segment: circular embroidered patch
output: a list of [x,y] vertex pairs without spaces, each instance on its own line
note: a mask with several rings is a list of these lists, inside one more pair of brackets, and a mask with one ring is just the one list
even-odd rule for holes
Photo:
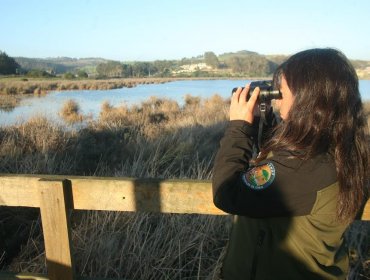
[[257,166],[252,168],[245,173],[242,177],[243,181],[246,185],[248,187],[254,190],[261,190],[265,189],[271,185],[275,178],[275,169],[274,165],[270,162],[269,163],[262,165]]

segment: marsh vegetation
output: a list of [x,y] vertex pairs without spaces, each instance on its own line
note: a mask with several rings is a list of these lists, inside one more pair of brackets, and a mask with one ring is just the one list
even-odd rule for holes
[[75,90],[104,90],[115,89],[125,87],[133,87],[139,84],[145,84],[162,83],[174,80],[170,78],[133,78],[111,79],[77,79],[73,80],[57,78],[35,78],[13,77],[0,77],[0,95],[10,96],[19,95],[42,95],[52,91]]

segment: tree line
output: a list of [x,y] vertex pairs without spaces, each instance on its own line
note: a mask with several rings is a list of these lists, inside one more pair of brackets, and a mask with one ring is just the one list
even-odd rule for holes
[[[272,74],[276,68],[278,64],[265,56],[254,52],[244,51],[217,56],[214,52],[209,51],[200,56],[191,58],[184,58],[180,60],[159,60],[148,62],[137,62],[101,61],[95,65],[90,65],[90,72],[84,68],[72,67],[69,60],[63,65],[62,59],[55,63],[40,59],[18,58],[17,61],[13,58],[9,57],[5,52],[0,52],[0,75],[23,74],[33,77],[52,77],[58,75],[62,75],[65,79],[84,78],[91,76],[98,78],[162,77],[166,77],[188,75],[200,77],[213,75],[230,76],[240,75],[251,76],[267,76]],[[183,65],[199,64],[207,64],[208,69],[196,69],[187,73],[179,71]]]
[[[232,53],[225,53],[217,56],[214,52],[208,51],[203,54],[196,57],[188,58],[183,58],[179,60],[159,60],[147,62],[133,61],[135,62],[126,62],[112,61],[101,58],[83,58],[79,59],[62,57],[49,59],[40,59],[19,57],[15,58],[10,57],[4,52],[0,51],[0,75],[15,75],[19,74],[31,77],[45,78],[58,76],[66,79],[85,78],[106,78],[171,77],[228,77],[237,76],[260,77],[270,76],[275,70],[279,64],[286,60],[289,56],[279,55],[272,55],[268,56],[245,50]],[[356,69],[364,69],[370,65],[370,61],[350,60]],[[204,64],[208,66],[207,68],[201,68],[190,71],[181,71],[182,67],[189,65],[199,65]]]
[[176,61],[170,61],[162,60],[164,61],[144,62],[123,63],[115,61],[111,61],[97,65],[96,70],[98,77],[107,77],[111,78],[120,77],[124,78],[135,77],[148,77],[153,76],[166,77],[170,77],[172,73],[172,69],[178,66],[177,65]]
[[[204,55],[199,57],[190,59],[184,58],[181,60],[165,60],[150,62],[145,62],[123,63],[115,61],[111,61],[99,64],[96,68],[96,71],[100,77],[143,77],[154,76],[167,77],[174,76],[174,74],[182,65],[204,63],[211,68],[211,72],[215,75],[221,74],[223,72],[232,75],[241,74],[251,76],[267,76],[272,74],[278,65],[279,64],[266,58],[265,56],[250,52],[225,56],[225,58],[219,57],[214,52],[205,52]],[[195,70],[191,75],[206,76],[210,75],[210,70],[200,70]]]
[[17,74],[19,71],[21,67],[20,66],[14,59],[15,58],[10,57],[4,52],[0,51],[0,74],[2,75],[6,75]]

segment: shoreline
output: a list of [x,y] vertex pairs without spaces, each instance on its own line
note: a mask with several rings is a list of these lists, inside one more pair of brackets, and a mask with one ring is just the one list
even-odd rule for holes
[[126,87],[131,88],[141,84],[156,84],[169,82],[179,80],[178,78],[136,78],[98,79],[82,79],[70,80],[53,78],[49,79],[17,77],[0,77],[0,110],[5,111],[10,111],[17,107],[22,100],[28,97],[37,97],[44,96],[53,91],[87,90],[108,90],[122,88]]
[[17,77],[7,77],[1,78],[0,76],[0,95],[44,95],[51,91],[82,90],[106,90],[122,88],[124,87],[131,88],[141,84],[156,84],[186,80],[217,80],[222,79],[231,80],[244,79],[248,80],[271,79],[271,77],[168,77],[164,78],[160,77],[130,78],[94,79],[78,79],[74,80],[58,79],[46,79]]
[[40,79],[32,78],[34,79],[22,78],[4,78],[0,80],[0,95],[44,95],[51,91],[83,90],[106,90],[126,87],[130,88],[138,85],[139,84],[146,84],[165,83],[175,80],[168,78],[136,78],[114,79],[80,79],[76,80],[54,79]]

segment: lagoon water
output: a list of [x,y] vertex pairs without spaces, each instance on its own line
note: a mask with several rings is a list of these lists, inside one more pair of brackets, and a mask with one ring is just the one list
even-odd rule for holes
[[[243,86],[250,81],[244,80],[188,80],[184,81],[177,81],[160,84],[149,84],[141,85],[131,88],[125,88],[110,90],[84,90],[70,91],[52,92],[42,97],[31,97],[23,100],[20,105],[10,112],[0,111],[0,125],[11,125],[26,121],[33,116],[37,115],[45,116],[52,120],[59,122],[58,114],[65,102],[72,99],[79,104],[82,114],[97,117],[101,109],[102,103],[106,101],[115,107],[125,104],[129,105],[138,104],[153,96],[161,98],[168,98],[177,101],[180,105],[184,105],[184,98],[187,94],[204,98],[208,98],[216,94],[226,98],[230,97],[232,88],[239,86]],[[370,101],[370,80],[360,80],[360,92],[364,101]]]

